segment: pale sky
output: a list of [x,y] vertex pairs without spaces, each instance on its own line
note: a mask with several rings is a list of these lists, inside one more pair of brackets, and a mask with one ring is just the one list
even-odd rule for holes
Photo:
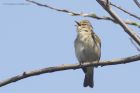
[[[95,31],[101,39],[102,43],[102,53],[101,60],[111,60],[109,59],[131,56],[139,53],[136,49],[131,43],[128,36],[120,26],[109,21],[98,20],[90,18],[78,17],[71,16],[67,14],[58,12],[47,8],[37,6],[29,3],[23,0],[0,0],[0,44],[1,42],[0,51],[0,80],[2,80],[19,74],[25,71],[35,70],[40,68],[54,66],[58,66],[64,64],[73,64],[78,62],[75,56],[74,47],[74,40],[76,37],[76,33],[75,20],[79,21],[85,19],[90,20],[93,26]],[[40,93],[76,93],[114,93],[138,93],[140,84],[140,77],[139,73],[140,69],[140,62],[129,63],[129,64],[100,67],[96,68],[94,78],[95,84],[94,88],[84,88],[83,86],[84,74],[81,69],[75,70],[68,70],[64,71],[45,74],[38,76],[27,78],[11,84],[4,86],[0,88],[0,93]],[[100,16],[110,16],[95,0],[83,0],[85,1],[77,0],[72,0],[68,1],[64,0],[35,0],[41,3],[45,3],[61,9],[67,9],[75,12],[94,13]],[[136,6],[132,0],[127,1],[125,0],[112,0],[115,4],[119,5],[132,12],[140,16],[140,9]],[[128,20],[128,19],[139,22],[138,20],[125,14],[119,10],[115,8],[112,9],[121,16],[124,20]],[[139,33],[140,29],[133,26],[128,26],[138,33]],[[15,3],[12,5],[6,5],[6,3]],[[18,4],[25,3],[25,5],[18,5]]]

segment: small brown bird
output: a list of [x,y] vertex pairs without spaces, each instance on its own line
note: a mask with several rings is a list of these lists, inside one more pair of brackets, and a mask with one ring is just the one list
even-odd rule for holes
[[[77,28],[77,38],[75,40],[75,50],[76,56],[78,60],[80,63],[81,64],[85,62],[92,62],[94,61],[99,62],[101,55],[101,42],[99,38],[95,33],[94,31],[93,33],[93,28],[91,24],[88,20],[83,20],[79,22],[76,21],[77,25],[76,24]],[[85,67],[84,69],[83,67],[84,74],[85,72],[85,77],[83,86],[85,87],[89,86],[89,87],[93,88],[94,84],[93,80],[94,68],[92,67]]]

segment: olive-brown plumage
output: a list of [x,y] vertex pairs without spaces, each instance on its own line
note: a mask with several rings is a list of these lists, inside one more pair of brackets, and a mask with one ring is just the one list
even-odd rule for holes
[[[98,36],[93,32],[93,28],[91,24],[88,20],[83,20],[79,22],[75,22],[77,23],[77,36],[75,40],[75,50],[76,56],[79,62],[81,63],[88,62],[92,62],[94,61],[99,62],[101,55],[101,42]],[[85,87],[89,86],[89,87],[93,88],[94,84],[93,80],[94,68],[92,67],[85,67],[84,69],[83,67],[84,74],[85,72],[85,77],[83,86]]]

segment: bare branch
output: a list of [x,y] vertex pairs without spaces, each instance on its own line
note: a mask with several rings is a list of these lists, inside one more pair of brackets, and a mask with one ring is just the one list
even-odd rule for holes
[[136,26],[140,28],[140,24],[139,23],[128,20],[123,22],[126,22],[124,23],[131,25]]
[[11,6],[15,5],[13,6],[18,5],[23,5],[21,6],[27,5],[31,5],[29,3],[19,2],[20,3],[8,2],[6,3],[0,3],[0,5],[6,5],[10,6],[13,5]]
[[109,4],[115,7],[128,14],[133,17],[138,18],[136,19],[140,20],[140,17],[124,9],[123,8],[112,3]]
[[[25,0],[29,2],[30,2],[39,6],[45,7],[51,9],[61,12],[66,13],[72,16],[80,16],[93,18],[99,20],[107,20],[111,21],[115,23],[117,23],[113,18],[106,16],[101,17],[97,15],[94,13],[88,14],[90,13],[78,13],[70,11],[65,9],[61,9],[55,8],[51,6],[44,4],[39,3],[34,1],[29,0]],[[125,21],[125,23],[131,25],[136,26],[140,28],[140,24],[136,22],[130,21]]]
[[[123,64],[132,62],[140,60],[140,54],[138,55],[136,55],[124,58],[110,60],[108,61],[101,61],[98,63],[93,62],[91,63],[77,64],[61,65],[62,66],[49,67],[35,70],[24,72],[23,73],[12,77],[7,79],[3,80],[0,81],[0,87],[7,85],[12,83],[29,77],[38,75],[46,73],[50,73],[58,71],[68,70],[73,69],[79,69],[84,67],[93,66],[97,67],[98,66],[107,66],[112,65]],[[68,13],[73,16],[78,16],[91,17],[97,19],[109,20],[115,22],[115,23],[119,23],[130,36],[140,45],[139,35],[138,37],[130,28],[128,28],[126,24],[128,24],[135,25],[135,24],[140,27],[140,25],[130,21],[125,21],[125,23],[109,8],[109,0],[107,0],[107,4],[105,6],[105,0],[100,0],[98,1],[113,18],[109,17],[100,17],[95,14],[78,13],[73,12],[63,9],[57,9],[50,6],[41,4],[30,0],[25,0],[28,1],[37,5],[40,6],[46,7],[57,11]]]
[[0,87],[4,86],[17,81],[33,76],[39,75],[41,74],[54,72],[59,71],[74,69],[77,69],[90,66],[96,66],[94,67],[101,66],[107,66],[112,65],[123,64],[132,62],[140,60],[140,54],[138,55],[136,55],[124,58],[110,60],[108,61],[101,61],[98,63],[93,63],[95,62],[91,63],[85,63],[80,65],[78,64],[70,64],[52,67],[44,68],[30,71],[26,72],[23,72],[23,73],[12,77],[7,79],[3,80],[0,81]]
[[130,38],[131,43],[132,43],[137,50],[138,51],[140,51],[140,47],[137,46],[135,42],[134,42],[132,38]]
[[106,0],[96,0],[109,14],[121,25],[119,26],[123,26],[122,27],[127,34],[132,38],[133,38],[136,43],[140,46],[140,38],[133,30],[129,28],[119,16],[109,7],[108,7],[104,4]]
[[138,0],[133,0],[138,7],[140,8],[140,2],[139,4]]

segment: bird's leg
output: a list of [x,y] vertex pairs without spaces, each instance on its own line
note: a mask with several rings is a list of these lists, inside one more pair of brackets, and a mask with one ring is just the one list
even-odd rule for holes
[[85,74],[87,70],[86,67],[83,67],[82,66],[83,66],[84,62],[80,62],[79,64],[81,68],[82,67],[83,68],[82,69]]
[[[99,63],[99,61],[95,61],[95,63]],[[94,66],[97,68],[99,66]]]

